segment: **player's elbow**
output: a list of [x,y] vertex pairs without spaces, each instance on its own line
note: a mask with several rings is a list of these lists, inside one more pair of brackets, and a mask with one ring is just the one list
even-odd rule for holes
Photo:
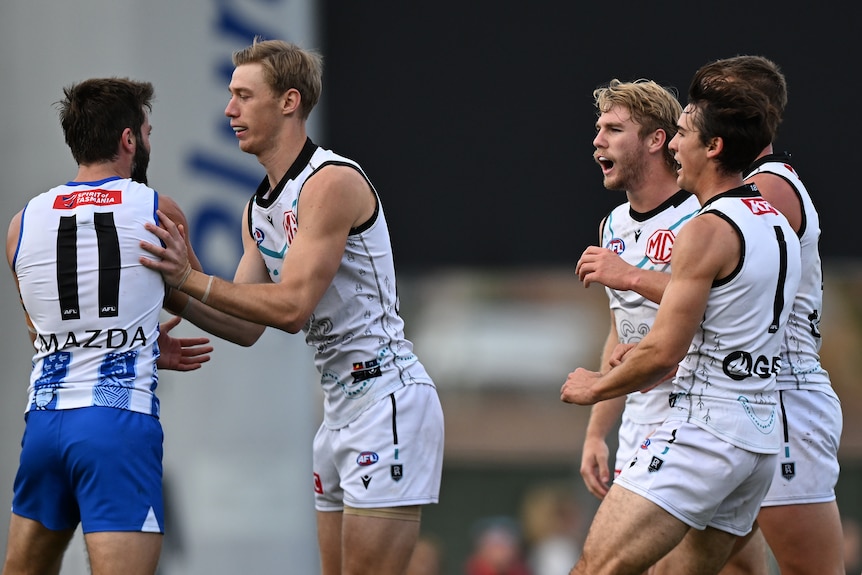
[[311,315],[310,311],[307,313],[299,310],[290,310],[281,314],[278,320],[274,325],[274,327],[291,334],[295,334],[301,331],[308,321]]
[[259,340],[265,329],[265,326],[260,326],[253,329],[246,329],[242,330],[233,337],[230,340],[237,345],[244,347],[251,347]]

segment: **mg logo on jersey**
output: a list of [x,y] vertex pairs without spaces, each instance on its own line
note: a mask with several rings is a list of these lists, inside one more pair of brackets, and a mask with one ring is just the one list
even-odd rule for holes
[[772,205],[766,200],[762,198],[743,198],[742,201],[750,210],[754,215],[773,214],[777,214],[778,213]]
[[625,250],[625,244],[623,240],[619,238],[613,238],[607,243],[606,248],[618,255],[623,253]]
[[287,244],[289,245],[291,244],[297,230],[297,219],[295,213],[291,210],[284,213],[284,219],[283,223],[285,231],[285,235]]
[[645,252],[650,261],[656,264],[661,264],[670,263],[672,248],[675,238],[674,233],[666,228],[653,233],[648,240]]

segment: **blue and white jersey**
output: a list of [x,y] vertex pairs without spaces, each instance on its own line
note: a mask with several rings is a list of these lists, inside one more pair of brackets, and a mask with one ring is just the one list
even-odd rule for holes
[[[696,197],[685,191],[680,191],[646,214],[633,211],[629,202],[616,207],[604,220],[601,231],[602,246],[615,252],[627,263],[638,268],[669,273],[673,243],[680,228],[697,213],[700,207]],[[633,291],[605,288],[614,317],[620,343],[637,343],[650,331],[659,305]],[[660,424],[668,414],[668,394],[673,386],[668,380],[645,393],[638,391],[627,395],[624,416],[637,424]]]
[[270,192],[268,180],[264,179],[251,203],[248,225],[273,282],[281,282],[284,259],[298,228],[298,222],[302,215],[297,208],[303,185],[318,170],[327,165],[345,165],[354,168],[365,178],[376,197],[377,210],[368,222],[350,231],[338,271],[303,329],[307,344],[315,349],[314,359],[324,393],[324,424],[331,429],[339,429],[354,421],[367,407],[407,384],[417,383],[434,384],[413,351],[413,345],[404,335],[404,323],[399,314],[393,256],[388,229],[379,197],[361,167],[353,161],[316,146],[309,138],[299,156],[275,189]]
[[13,263],[23,302],[36,331],[27,410],[70,409],[93,406],[107,406],[159,416],[159,403],[156,397],[159,315],[164,296],[164,285],[160,274],[139,264],[139,257],[152,257],[139,246],[141,241],[159,244],[158,238],[143,228],[146,222],[156,223],[157,192],[132,180],[115,177],[95,182],[72,182],[56,187],[30,200],[22,213],[20,234]]
[[713,283],[703,318],[686,355],[679,365],[674,385],[668,419],[687,421],[740,448],[759,453],[778,453],[781,439],[776,408],[776,378],[779,370],[785,330],[800,280],[801,266],[799,242],[787,219],[762,197],[755,186],[749,184],[715,196],[704,205],[698,217],[714,214],[731,225],[740,238],[741,254],[738,265],[729,276]]
[[832,394],[830,377],[820,364],[820,349],[822,341],[819,326],[822,316],[823,294],[823,280],[821,260],[819,249],[820,229],[818,213],[805,186],[789,162],[791,158],[785,154],[765,156],[756,161],[746,179],[760,173],[770,173],[785,180],[794,190],[800,202],[802,211],[802,221],[798,235],[800,242],[803,273],[785,333],[785,351],[782,355],[782,365],[778,377],[778,389],[818,389]]

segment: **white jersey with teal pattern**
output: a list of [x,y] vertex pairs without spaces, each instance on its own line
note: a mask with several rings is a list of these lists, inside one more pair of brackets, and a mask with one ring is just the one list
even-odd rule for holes
[[[696,197],[684,191],[680,191],[651,211],[644,213],[635,212],[627,202],[618,206],[605,218],[602,227],[602,246],[615,252],[627,263],[638,268],[669,273],[672,247],[677,234],[683,225],[701,209]],[[648,333],[652,326],[659,305],[647,299],[636,292],[606,288],[620,343],[637,343]],[[660,424],[668,414],[668,395],[672,386],[669,380],[645,393],[635,392],[627,395],[624,416],[638,424]]]
[[776,405],[776,377],[779,370],[784,334],[801,275],[800,246],[795,233],[783,215],[764,199],[754,185],[745,185],[714,197],[704,205],[697,217],[721,217],[735,229],[741,242],[741,257],[738,265],[729,276],[713,283],[703,318],[685,357],[680,363],[674,383],[668,419],[691,422],[739,448],[759,453],[777,453],[781,442]]
[[762,173],[771,173],[783,179],[794,189],[802,207],[802,222],[798,235],[800,241],[803,273],[785,334],[785,352],[782,356],[782,368],[778,376],[778,389],[823,389],[831,384],[828,373],[821,367],[820,360],[821,335],[819,327],[822,316],[823,294],[823,279],[819,245],[820,234],[819,215],[806,188],[789,162],[791,158],[785,154],[766,156],[755,162],[746,178]]
[[399,314],[394,263],[389,233],[379,197],[361,167],[353,161],[316,146],[309,138],[297,159],[273,191],[265,177],[251,203],[248,226],[273,282],[280,283],[285,256],[295,235],[302,215],[297,208],[303,185],[318,170],[327,165],[350,166],[364,176],[376,198],[377,209],[367,223],[350,231],[338,271],[303,329],[308,344],[315,349],[315,363],[324,393],[324,424],[331,429],[339,429],[354,421],[367,407],[405,385],[413,383],[433,384],[425,369],[413,352],[413,344],[405,338],[403,321]]

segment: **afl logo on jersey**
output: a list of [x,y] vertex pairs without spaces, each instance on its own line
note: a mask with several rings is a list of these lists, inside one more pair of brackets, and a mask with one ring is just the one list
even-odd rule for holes
[[606,248],[618,255],[623,253],[625,250],[625,244],[623,240],[619,238],[613,238],[606,244]]
[[293,210],[291,210],[284,213],[284,226],[286,241],[289,246],[291,244],[297,230],[298,225],[297,223],[297,219]]
[[253,236],[255,240],[257,245],[260,246],[265,239],[266,237],[264,232],[259,228],[255,228],[253,234]]
[[666,228],[653,233],[648,240],[645,252],[650,261],[656,264],[665,264],[670,262],[671,258],[672,247],[675,239],[674,233]]

